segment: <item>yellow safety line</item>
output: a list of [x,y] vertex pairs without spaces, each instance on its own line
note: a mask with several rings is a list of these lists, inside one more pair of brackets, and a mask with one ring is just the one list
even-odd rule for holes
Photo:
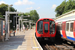
[[[37,46],[34,39],[34,32],[33,35],[33,41],[36,48]],[[35,49],[38,50],[38,48]]]

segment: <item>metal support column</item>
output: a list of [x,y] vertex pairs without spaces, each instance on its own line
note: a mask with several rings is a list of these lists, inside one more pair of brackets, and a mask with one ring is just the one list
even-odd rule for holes
[[20,20],[18,20],[19,28],[19,32],[20,30]]
[[8,15],[6,11],[5,16],[6,14],[5,19],[6,20],[5,23],[6,21],[5,25],[6,37],[7,38],[4,40],[8,40],[8,18],[7,17]]
[[21,20],[21,32],[22,30],[22,18]]
[[9,17],[9,13],[7,19],[8,17],[8,37],[9,39],[10,29],[10,25],[9,20],[10,22]]

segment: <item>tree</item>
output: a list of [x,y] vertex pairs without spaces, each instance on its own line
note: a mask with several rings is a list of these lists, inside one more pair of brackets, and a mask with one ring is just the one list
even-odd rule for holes
[[30,17],[22,17],[25,19],[32,20],[36,22],[39,18],[39,15],[36,10],[30,10],[32,11],[25,13],[17,15],[19,16],[23,15],[26,16],[30,15]]
[[36,22],[39,18],[39,16],[36,10],[31,10],[30,12],[31,20],[35,21]]
[[56,17],[60,16],[61,15],[74,9],[75,9],[75,0],[68,0],[66,3],[66,0],[64,0],[60,5],[56,7],[55,11],[56,13]]
[[7,11],[7,9],[8,5],[6,4],[1,4],[0,7],[0,17],[4,17],[2,16],[5,15],[5,11]]
[[[2,18],[6,18],[2,16],[5,15],[5,12],[8,11],[8,5],[3,3],[1,4],[0,5],[0,17]],[[11,16],[10,14],[10,20],[12,20],[12,23],[13,21],[13,16],[16,14],[12,14]],[[10,7],[10,11],[15,12],[13,11],[18,11],[16,10],[12,7]],[[12,24],[11,22],[10,25],[10,29],[13,29],[13,23]]]
[[56,17],[62,15],[64,11],[63,11],[65,7],[66,3],[66,0],[64,0],[57,8],[56,6],[55,12],[57,13],[56,16]]
[[[3,15],[5,15],[5,11],[8,11],[8,5],[3,3],[1,4],[0,5],[0,17],[4,18]],[[10,7],[10,11],[18,11],[16,10],[12,7]]]
[[65,13],[73,9],[72,6],[73,8],[72,4],[73,2],[74,1],[71,0],[67,1],[67,2],[64,9],[64,13]]

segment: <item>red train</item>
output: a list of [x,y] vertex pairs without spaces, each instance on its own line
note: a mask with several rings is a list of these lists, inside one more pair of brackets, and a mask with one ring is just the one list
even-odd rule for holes
[[53,19],[47,18],[41,18],[43,19],[39,19],[36,23],[36,28],[35,37],[36,35],[37,39],[42,40],[47,39],[48,40],[52,40],[50,41],[54,42],[56,33],[56,28],[55,21]]

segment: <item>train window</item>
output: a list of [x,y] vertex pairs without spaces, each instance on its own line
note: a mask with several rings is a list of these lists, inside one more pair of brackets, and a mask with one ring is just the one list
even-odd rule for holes
[[54,34],[55,30],[55,22],[54,21],[50,21],[50,35],[52,31]]
[[48,24],[45,24],[45,32],[48,32]]
[[39,21],[37,24],[37,29],[38,33],[43,32],[43,21]]
[[70,31],[73,32],[73,23],[70,23]]
[[67,23],[66,26],[66,31],[69,31],[69,23]]

